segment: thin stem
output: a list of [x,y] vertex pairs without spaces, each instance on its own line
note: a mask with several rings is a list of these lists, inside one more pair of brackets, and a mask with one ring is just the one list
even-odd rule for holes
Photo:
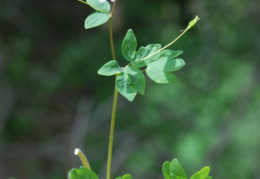
[[113,144],[114,134],[115,119],[116,115],[117,100],[118,96],[118,92],[116,88],[116,87],[115,85],[114,94],[113,103],[111,119],[110,131],[109,142],[108,152],[107,167],[107,175],[106,179],[110,179],[111,171],[112,155]]
[[[116,83],[115,85],[114,90],[114,94],[112,110],[111,119],[110,131],[109,140],[108,152],[107,165],[107,172],[106,179],[110,179],[111,173],[112,154],[113,149],[114,131],[115,126],[116,110],[117,106],[118,92],[116,88]],[[112,19],[116,4],[117,0],[115,0],[114,4],[113,5],[111,13],[111,17],[109,20],[109,29],[110,43],[112,56],[115,61],[116,59],[116,57],[114,45],[113,36]],[[116,79],[118,75],[116,75],[115,79],[115,83],[116,81]]]
[[84,166],[91,170],[90,164],[89,163],[86,157],[82,151],[78,148],[76,148],[74,152],[75,155],[78,155],[83,165]]
[[115,0],[112,8],[111,15],[113,16],[115,9],[117,0]]
[[114,45],[113,35],[112,20],[112,15],[111,18],[109,20],[109,29],[110,43],[112,56],[113,60],[116,60],[116,57]]
[[[200,19],[197,15],[188,25],[184,31],[183,29],[183,32],[176,38],[171,42],[162,48],[155,52],[145,57],[136,63],[131,66],[133,66],[148,58],[152,57],[154,55],[162,51],[170,46],[174,43],[181,37],[191,28],[195,25],[196,25],[196,24]],[[128,66],[131,64],[126,65]]]
[[[181,37],[190,29],[188,28],[186,28],[180,35],[171,42],[162,48],[155,52],[145,57],[136,63],[131,66],[134,66],[142,61],[146,60],[147,59],[160,52],[172,45],[174,43]],[[130,65],[129,63],[127,66]]]

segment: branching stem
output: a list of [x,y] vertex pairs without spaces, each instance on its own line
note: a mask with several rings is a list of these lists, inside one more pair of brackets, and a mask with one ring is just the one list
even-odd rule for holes
[[[132,66],[134,66],[143,61],[151,57],[167,48],[173,44],[181,37],[189,30],[188,26],[180,35],[171,42],[162,48],[155,52],[145,57],[139,61],[133,64]],[[130,65],[129,63],[127,66]]]

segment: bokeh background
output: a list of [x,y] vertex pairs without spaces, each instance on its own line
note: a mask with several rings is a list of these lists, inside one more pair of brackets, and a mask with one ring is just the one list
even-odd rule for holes
[[[114,21],[114,34],[117,56],[120,64],[125,66],[120,50],[120,44],[127,30],[132,27],[137,37],[139,46],[155,43],[166,44],[176,37],[197,14],[201,19],[196,27],[191,30],[170,48],[184,51],[182,57],[186,62],[186,66],[180,71],[176,73],[177,81],[169,85],[160,85],[148,80],[145,96],[139,96],[131,103],[120,97],[116,125],[115,141],[112,176],[114,177],[130,172],[134,178],[148,178],[155,179],[162,178],[161,167],[164,161],[178,157],[189,175],[206,165],[211,166],[212,176],[217,179],[260,179],[260,119],[260,88],[259,84],[260,76],[260,10],[260,1],[250,0],[218,0],[214,1],[200,0],[135,0],[118,0]],[[114,78],[98,76],[96,72],[105,62],[111,59],[107,24],[92,30],[84,30],[84,19],[94,10],[75,0],[64,1],[54,0],[37,1],[33,0],[0,0],[0,179],[12,177],[16,179],[64,179],[70,167],[80,167],[80,161],[73,153],[75,147],[80,147],[86,154],[93,168],[101,178],[105,178],[107,149]]]

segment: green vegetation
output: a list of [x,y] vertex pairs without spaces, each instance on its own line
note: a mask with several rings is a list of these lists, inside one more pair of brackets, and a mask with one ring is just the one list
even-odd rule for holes
[[[177,159],[174,159],[170,162],[168,162],[168,161],[164,163],[162,169],[163,175],[165,179],[187,179],[187,176],[185,171],[182,166]],[[90,169],[84,166],[83,166],[78,169],[72,169],[71,172],[71,176],[70,174],[71,179],[99,179],[97,175]],[[213,177],[209,176],[210,168],[207,166],[206,166],[199,171],[192,175],[190,179],[213,179],[211,178]],[[132,179],[132,178],[130,174],[127,174],[121,177],[117,177],[116,179]]]
[[[113,59],[104,64],[98,71],[98,74],[106,76],[111,76],[115,75],[115,84],[113,105],[111,117],[111,121],[107,163],[107,173],[106,178],[111,179],[111,172],[112,154],[116,113],[118,96],[118,92],[128,100],[133,101],[137,93],[144,95],[145,91],[145,77],[142,71],[146,71],[147,76],[152,80],[158,83],[166,84],[175,82],[175,76],[171,73],[180,69],[186,64],[182,59],[177,58],[183,51],[164,50],[175,42],[186,32],[197,23],[199,19],[197,16],[191,21],[183,32],[174,40],[162,48],[160,44],[150,44],[145,47],[141,47],[137,51],[137,40],[132,29],[128,30],[122,42],[121,49],[123,57],[130,63],[124,67],[120,67],[116,59],[113,35],[113,28],[112,24],[113,14],[117,0],[113,4],[112,12],[110,14],[106,11],[111,9],[106,0],[104,3],[98,0],[92,1],[96,4],[91,4],[92,2],[87,0],[86,4],[97,11],[87,17],[85,21],[85,28],[87,29],[99,26],[105,23],[109,20],[110,43]],[[68,175],[68,179],[98,179],[98,176],[92,171],[89,163],[86,157],[80,149],[76,148],[75,153],[81,160],[83,166],[79,169],[73,168]],[[165,179],[187,179],[186,173],[176,158],[171,162],[165,162],[162,169],[163,173]],[[190,179],[208,179],[212,177],[208,176],[210,170],[209,167],[204,167],[202,170],[194,174]],[[132,179],[131,175],[127,174],[122,177],[118,177],[117,179]]]
[[[260,23],[258,19],[260,2],[251,0],[231,1],[172,1],[168,0],[158,1],[139,0],[141,1],[118,1],[113,22],[114,30],[115,48],[119,65],[125,67],[129,62],[123,60],[121,53],[121,43],[128,29],[132,28],[138,40],[138,47],[159,42],[163,45],[167,44],[185,29],[190,20],[197,14],[201,17],[201,21],[172,46],[168,48],[175,51],[181,49],[185,52],[178,57],[185,59],[185,67],[175,72],[176,82],[172,84],[160,85],[152,81],[146,76],[145,96],[135,95],[135,102],[129,102],[119,95],[112,164],[111,179],[131,172],[132,178],[163,178],[161,170],[164,161],[178,158],[189,177],[208,164],[211,168],[210,175],[216,178],[227,179],[234,178],[238,179],[255,178],[259,176],[260,135],[258,131],[260,126],[259,113],[260,99],[259,74],[259,31]],[[0,5],[0,128],[0,178],[31,179],[64,179],[71,168],[78,168],[82,164],[73,154],[75,147],[80,147],[88,158],[92,168],[100,178],[105,178],[108,136],[114,84],[114,78],[95,75],[102,65],[113,59],[110,53],[108,31],[109,23],[94,29],[84,30],[84,22],[87,14],[94,13],[93,9],[76,1],[45,1],[19,0],[1,0]]]

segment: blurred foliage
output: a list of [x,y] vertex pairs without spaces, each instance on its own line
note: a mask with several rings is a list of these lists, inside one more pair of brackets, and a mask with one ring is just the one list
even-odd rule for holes
[[[178,0],[148,1],[149,0],[127,1],[119,0],[114,21],[114,34],[117,54],[120,64],[124,66],[119,46],[128,28],[132,28],[137,36],[139,46],[151,43],[167,44],[183,30],[189,21],[197,14],[201,19],[197,26],[186,34],[171,49],[176,50],[181,49],[185,52],[182,56],[187,65],[177,74],[177,82],[171,85],[162,86],[149,81],[145,96],[138,96],[136,102],[130,103],[120,97],[116,126],[116,133],[112,175],[117,176],[129,173],[135,178],[162,178],[161,167],[163,161],[179,158],[188,175],[206,165],[211,166],[211,175],[215,178],[227,179],[232,178],[241,179],[259,177],[260,125],[260,99],[259,72],[260,40],[259,1],[247,0],[234,1]],[[76,1],[66,1],[0,0],[0,7],[0,178],[39,179],[54,179],[65,178],[68,170],[79,165],[79,161],[73,155],[74,147],[80,147],[85,152],[94,170],[104,179],[105,173],[110,116],[114,79],[98,76],[97,71],[105,62],[111,60],[107,25],[88,31],[84,30],[84,20],[92,11],[89,7]]]

